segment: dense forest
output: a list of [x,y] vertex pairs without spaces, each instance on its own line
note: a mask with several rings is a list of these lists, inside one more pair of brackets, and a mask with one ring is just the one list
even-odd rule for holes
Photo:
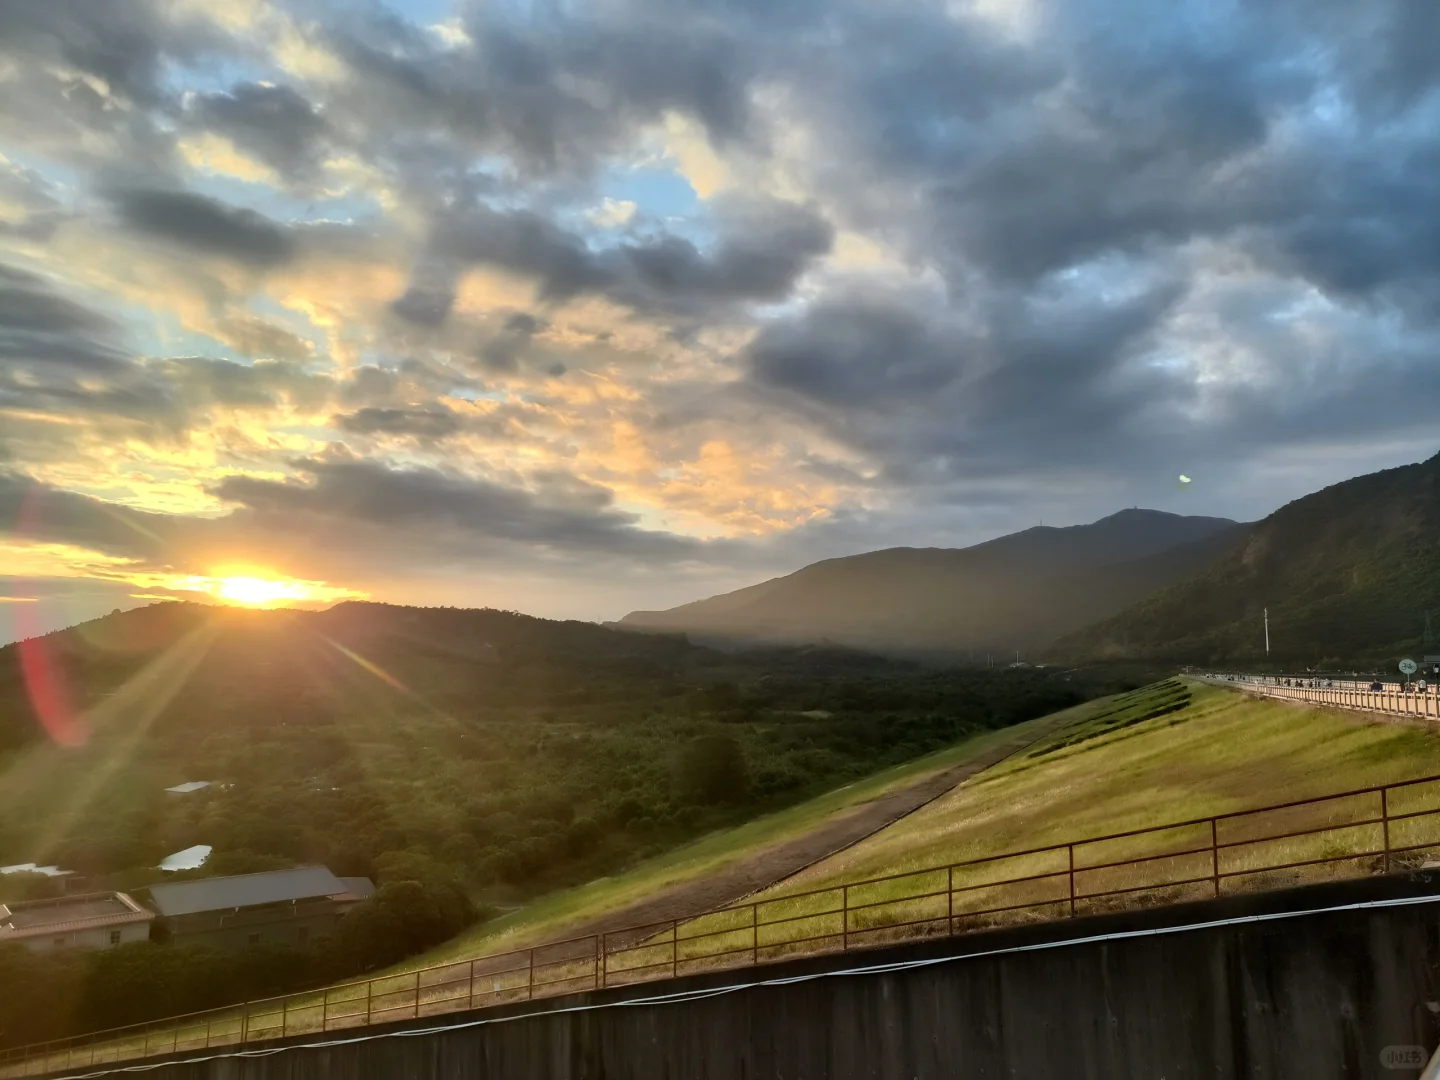
[[[1122,673],[927,667],[846,650],[812,647],[725,654],[673,637],[546,621],[508,612],[344,604],[325,612],[260,612],[169,604],[127,612],[0,651],[0,863],[57,863],[96,887],[136,890],[170,875],[155,868],[165,855],[200,843],[214,847],[206,866],[177,876],[217,875],[320,862],[339,874],[372,876],[383,888],[417,881],[424,894],[409,901],[443,910],[400,954],[432,944],[471,920],[561,886],[606,874],[698,836],[954,742],[967,734],[1012,724],[1142,680]],[[221,972],[232,985],[275,991],[314,979],[347,976],[399,958],[396,945],[374,935],[284,962],[196,956],[190,967]],[[174,995],[106,994],[104,979],[139,980],[120,959],[71,960],[59,977],[82,1027],[150,1016]],[[11,898],[57,887],[30,874],[0,878]],[[182,796],[163,789],[193,779],[211,787]]]

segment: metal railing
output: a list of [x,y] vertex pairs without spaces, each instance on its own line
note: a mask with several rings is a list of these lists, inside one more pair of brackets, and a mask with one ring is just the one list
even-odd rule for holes
[[785,959],[965,933],[984,929],[1383,873],[1423,865],[1429,852],[1440,852],[1440,775],[1154,826],[808,890],[780,892],[696,916],[601,933],[219,1009],[0,1051],[0,1076],[11,1077],[94,1067],[133,1059],[340,1030],[697,973],[748,967]]
[[[1301,677],[1291,677],[1292,685],[1284,685],[1284,677],[1236,675],[1203,675],[1194,677],[1198,680],[1275,698],[1301,701],[1347,709],[1435,719],[1440,719],[1440,694],[1435,686],[1428,686],[1425,692],[1406,690],[1396,683],[1384,683],[1380,691],[1369,690],[1371,683],[1330,680],[1330,686],[1313,686],[1308,683],[1327,681]],[[1293,685],[1296,681],[1307,685]]]

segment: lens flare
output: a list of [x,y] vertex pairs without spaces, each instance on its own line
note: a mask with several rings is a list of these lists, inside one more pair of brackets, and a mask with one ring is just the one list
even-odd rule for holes
[[355,652],[332,640],[324,639],[342,654],[366,671],[383,682],[395,689],[408,694],[410,690],[405,684],[376,664]]
[[[76,709],[66,684],[64,671],[57,655],[57,638],[42,634],[38,605],[20,604],[17,610],[18,650],[21,674],[32,708],[44,731],[55,744],[67,747],[79,746],[87,741],[90,729]],[[18,510],[15,533],[22,538],[39,534],[41,487],[34,484],[22,497]]]

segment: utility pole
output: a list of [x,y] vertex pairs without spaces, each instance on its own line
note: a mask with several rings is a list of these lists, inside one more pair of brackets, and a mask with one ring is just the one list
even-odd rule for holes
[[1265,638],[1265,646],[1267,658],[1270,652],[1270,641],[1268,627],[1268,607],[1263,609]]

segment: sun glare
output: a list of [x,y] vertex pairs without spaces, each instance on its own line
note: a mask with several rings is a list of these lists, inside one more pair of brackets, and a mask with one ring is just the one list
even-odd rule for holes
[[212,576],[167,576],[146,584],[178,594],[202,593],[229,605],[248,607],[321,606],[345,600],[368,599],[368,593],[320,581],[264,576],[266,571],[248,568],[241,572],[225,569],[219,570]]
[[255,577],[226,577],[219,579],[215,595],[233,603],[252,606],[261,606],[286,601],[300,601],[314,599],[304,582],[271,580]]

